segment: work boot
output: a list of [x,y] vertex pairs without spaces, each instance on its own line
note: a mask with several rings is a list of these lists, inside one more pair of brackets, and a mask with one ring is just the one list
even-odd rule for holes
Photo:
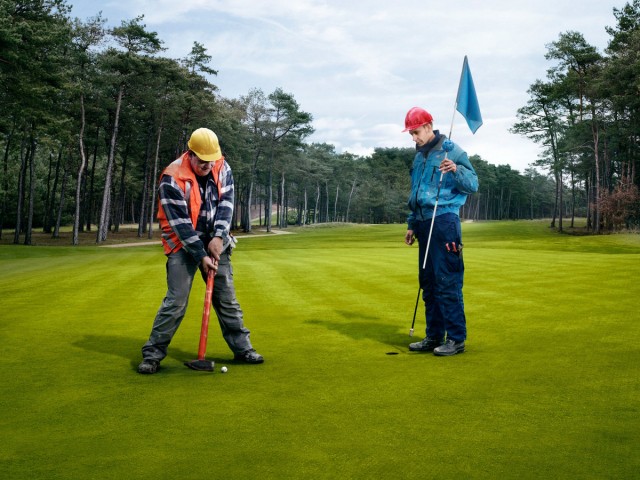
[[239,361],[246,363],[253,364],[259,364],[264,362],[264,358],[259,354],[252,348],[240,353],[236,353],[234,356],[234,360]]
[[443,340],[438,340],[427,337],[425,337],[422,341],[409,344],[409,350],[419,352],[433,352],[436,347],[443,345]]
[[139,365],[137,371],[141,374],[155,374],[157,371],[160,363],[156,360],[148,359],[144,359]]
[[443,345],[434,349],[433,351],[434,355],[439,356],[451,356],[465,351],[465,345],[464,341],[460,342],[456,342],[451,339],[447,339],[446,343]]

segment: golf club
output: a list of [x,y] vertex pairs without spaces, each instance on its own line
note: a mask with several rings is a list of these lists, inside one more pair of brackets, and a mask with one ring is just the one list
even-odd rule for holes
[[201,371],[214,371],[214,361],[205,360],[210,312],[215,273],[214,269],[209,269],[207,277],[206,288],[202,321],[198,353],[198,359],[186,362],[183,363],[191,369]]
[[409,336],[413,336],[414,332],[414,328],[416,317],[417,310],[420,296],[421,287],[419,285],[416,301],[413,317],[413,319],[410,331]]

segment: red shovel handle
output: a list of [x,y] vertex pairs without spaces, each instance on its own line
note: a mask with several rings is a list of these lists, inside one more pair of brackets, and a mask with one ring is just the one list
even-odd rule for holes
[[207,342],[208,330],[210,314],[210,310],[214,285],[214,280],[215,272],[213,269],[209,269],[207,277],[206,288],[202,321],[198,354],[198,360],[204,360],[205,358]]

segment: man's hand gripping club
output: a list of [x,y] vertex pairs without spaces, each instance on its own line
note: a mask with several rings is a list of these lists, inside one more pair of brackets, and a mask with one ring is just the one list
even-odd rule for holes
[[201,262],[205,273],[208,274],[209,269],[212,269],[217,272],[219,262],[223,247],[223,242],[221,237],[215,237],[208,243],[207,250],[209,255],[203,258]]

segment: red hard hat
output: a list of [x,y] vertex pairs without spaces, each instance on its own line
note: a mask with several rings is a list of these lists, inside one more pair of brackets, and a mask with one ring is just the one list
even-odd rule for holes
[[419,107],[413,107],[407,112],[405,120],[405,129],[402,131],[404,132],[416,129],[425,124],[432,123],[433,119],[431,114],[425,110]]

